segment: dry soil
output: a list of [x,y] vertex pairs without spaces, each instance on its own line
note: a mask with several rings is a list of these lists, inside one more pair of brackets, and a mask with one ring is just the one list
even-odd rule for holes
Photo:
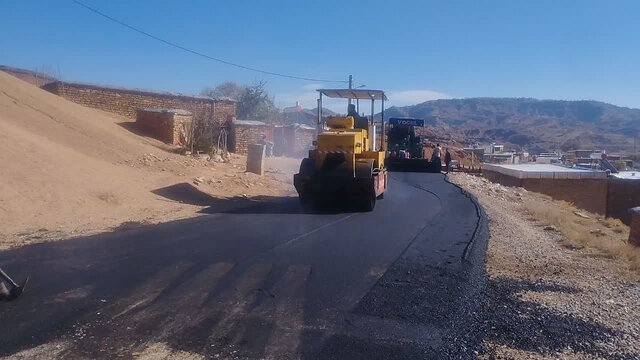
[[206,156],[186,156],[176,153],[176,149],[150,138],[136,134],[134,123],[130,119],[75,104],[0,71],[0,250],[36,242],[48,241],[142,224],[161,222],[199,215],[199,211],[211,205],[239,203],[223,200],[229,197],[244,200],[292,195],[291,175],[297,168],[300,160],[288,158],[267,158],[267,173],[263,177],[245,172],[245,157],[232,155],[230,163],[209,162]]

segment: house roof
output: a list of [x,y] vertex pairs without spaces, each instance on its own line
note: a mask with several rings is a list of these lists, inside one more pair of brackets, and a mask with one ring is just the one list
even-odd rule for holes
[[171,113],[179,115],[192,115],[192,113],[186,110],[182,109],[177,109],[157,108],[141,108],[140,110],[148,112],[167,113]]
[[256,126],[266,126],[266,123],[260,121],[250,120],[233,120],[233,123],[237,125]]

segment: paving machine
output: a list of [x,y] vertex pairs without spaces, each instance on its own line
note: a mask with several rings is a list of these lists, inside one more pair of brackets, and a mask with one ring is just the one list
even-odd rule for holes
[[[384,164],[385,154],[384,143],[378,148],[375,140],[376,128],[373,118],[375,101],[382,101],[382,138],[384,138],[384,102],[387,98],[382,90],[351,89],[320,89],[319,93],[318,108],[318,134],[313,149],[309,151],[308,157],[302,160],[299,173],[294,175],[294,185],[299,195],[301,203],[304,207],[314,207],[320,199],[343,199],[365,211],[373,211],[377,199],[382,199],[388,183],[388,175]],[[322,97],[349,99],[347,116],[338,116],[328,117],[325,121],[322,115]],[[351,103],[354,98],[359,106],[360,100],[371,100],[371,114],[369,118],[359,115],[355,104]]]
[[435,163],[424,157],[425,139],[421,136],[416,134],[416,127],[424,127],[425,123],[424,119],[406,118],[390,118],[388,122],[389,129],[387,134],[388,150],[386,161],[387,168],[391,171],[426,172],[440,172]]

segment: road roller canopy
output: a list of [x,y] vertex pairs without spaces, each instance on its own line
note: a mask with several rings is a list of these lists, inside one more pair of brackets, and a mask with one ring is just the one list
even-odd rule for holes
[[361,100],[365,99],[374,100],[388,100],[383,90],[363,89],[320,89],[317,91],[324,96],[331,98],[357,99]]

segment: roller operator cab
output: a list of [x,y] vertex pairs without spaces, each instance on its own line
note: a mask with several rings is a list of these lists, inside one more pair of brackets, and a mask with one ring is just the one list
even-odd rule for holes
[[299,173],[294,175],[294,184],[303,207],[314,207],[319,200],[343,200],[365,211],[371,211],[375,207],[376,199],[382,199],[388,183],[387,172],[384,165],[385,152],[375,146],[375,128],[373,118],[374,100],[387,100],[383,92],[378,90],[360,90],[347,89],[343,90],[320,90],[320,110],[322,96],[360,100],[364,99],[371,100],[372,116],[369,118],[358,115],[352,103],[346,116],[329,117],[324,122],[320,111],[318,118],[318,133],[315,148],[309,151],[309,156],[302,160]]

